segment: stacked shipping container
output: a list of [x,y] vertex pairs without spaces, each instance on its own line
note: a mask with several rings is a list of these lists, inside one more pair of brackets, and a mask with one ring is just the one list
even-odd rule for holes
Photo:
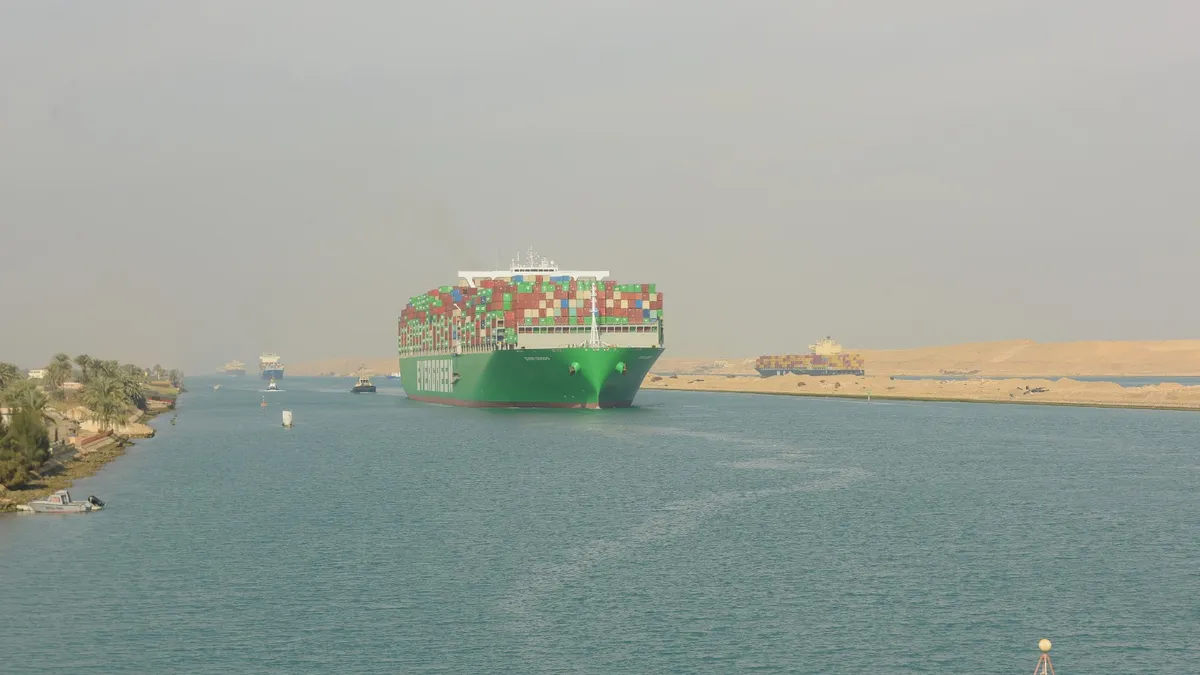
[[517,343],[517,326],[590,326],[593,292],[596,300],[599,326],[658,324],[662,318],[662,292],[657,292],[655,284],[618,284],[613,281],[575,280],[567,276],[535,275],[514,275],[513,277],[481,280],[479,287],[459,286],[443,286],[412,298],[401,314],[398,328],[399,350],[402,355],[444,351],[452,348],[456,337],[464,348],[480,347],[490,348]]
[[760,374],[767,376],[785,373],[808,374],[864,374],[864,359],[860,354],[843,353],[828,355],[809,354],[799,355],[779,355],[761,356],[756,360],[755,367]]

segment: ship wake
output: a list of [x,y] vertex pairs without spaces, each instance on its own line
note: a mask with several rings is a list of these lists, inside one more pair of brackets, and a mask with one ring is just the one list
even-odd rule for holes
[[819,492],[843,489],[864,479],[869,474],[861,468],[814,468],[806,464],[807,455],[800,452],[788,452],[772,457],[721,464],[727,467],[743,469],[769,469],[809,473],[809,480],[785,486],[750,490],[720,492],[697,498],[672,502],[661,507],[640,525],[618,539],[598,541],[567,551],[560,562],[533,569],[500,604],[500,609],[510,617],[510,630],[523,637],[527,647],[535,652],[539,660],[561,655],[547,642],[554,633],[554,624],[538,614],[538,605],[561,589],[573,586],[591,571],[658,542],[683,536],[701,527],[705,520],[726,509],[760,500],[793,494]]

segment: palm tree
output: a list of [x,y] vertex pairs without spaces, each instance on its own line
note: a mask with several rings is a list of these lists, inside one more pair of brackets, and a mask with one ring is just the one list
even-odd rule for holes
[[53,390],[58,389],[65,382],[69,379],[73,371],[73,365],[69,356],[64,353],[59,353],[55,355],[46,369],[47,373],[43,382]]
[[80,369],[81,373],[80,378],[80,382],[85,384],[88,382],[91,371],[92,359],[86,354],[80,354],[74,358],[75,363]]
[[119,362],[115,360],[93,360],[90,365],[89,379],[96,378],[117,378],[120,374],[122,369]]
[[125,421],[128,413],[128,396],[122,382],[115,378],[99,376],[89,382],[83,392],[82,399],[85,406],[90,411],[89,419],[98,422],[102,431],[111,431],[119,424]]
[[30,380],[26,379],[15,382],[8,386],[2,393],[3,399],[6,404],[13,407],[36,412],[39,416],[43,416],[48,400],[37,384]]
[[29,414],[31,418],[43,423],[56,423],[58,420],[47,413],[48,399],[39,386],[31,380],[25,379],[14,383],[0,393],[0,402],[14,411],[23,411]]
[[124,373],[140,382],[145,382],[147,379],[147,374],[146,370],[139,366],[132,364],[124,364],[121,368]]
[[0,390],[3,390],[13,383],[25,378],[21,370],[16,366],[10,363],[0,362]]
[[146,398],[143,385],[144,377],[144,373],[135,366],[126,366],[118,375],[115,379],[119,382],[122,390],[127,400],[140,410],[145,410],[146,406]]

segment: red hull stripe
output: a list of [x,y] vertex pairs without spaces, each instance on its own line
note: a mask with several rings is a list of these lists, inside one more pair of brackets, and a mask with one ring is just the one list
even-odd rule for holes
[[620,408],[632,406],[632,401],[622,401],[599,403],[588,403],[584,404],[557,402],[502,402],[456,399],[439,397],[411,395],[406,394],[408,398],[415,401],[473,408],[558,408],[581,409]]

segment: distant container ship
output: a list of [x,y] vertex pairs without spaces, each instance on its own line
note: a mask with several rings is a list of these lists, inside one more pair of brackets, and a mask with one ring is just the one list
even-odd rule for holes
[[777,355],[761,356],[756,360],[755,367],[758,373],[764,377],[787,374],[814,375],[864,375],[864,359],[860,354],[842,353],[842,347],[827,336],[815,344],[809,346],[813,353],[800,355]]
[[663,350],[662,295],[653,284],[620,284],[606,279],[608,271],[561,271],[555,263],[530,252],[526,261],[516,260],[507,271],[459,271],[460,284],[440,287],[411,298],[398,320],[398,342],[401,385],[409,399],[468,407],[607,408],[631,406],[644,378]]
[[284,375],[284,366],[279,356],[272,353],[264,353],[259,358],[260,378],[265,380],[274,379],[281,379]]
[[245,367],[244,363],[233,359],[218,370],[219,373],[232,376],[241,376],[245,375]]

